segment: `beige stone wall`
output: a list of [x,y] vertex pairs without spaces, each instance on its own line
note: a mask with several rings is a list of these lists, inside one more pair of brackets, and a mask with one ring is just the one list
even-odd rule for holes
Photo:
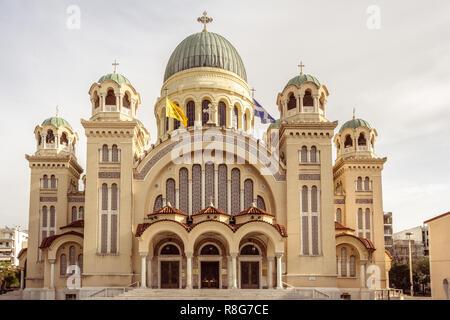
[[443,286],[443,280],[450,277],[450,251],[448,247],[450,240],[450,215],[445,215],[447,216],[426,222],[429,225],[430,261],[431,289],[432,299],[447,299]]

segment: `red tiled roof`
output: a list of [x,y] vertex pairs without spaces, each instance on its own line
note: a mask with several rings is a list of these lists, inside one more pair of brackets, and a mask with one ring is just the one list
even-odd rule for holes
[[356,230],[347,227],[336,221],[335,222],[335,230],[345,230],[354,231]]
[[240,224],[236,224],[235,227],[236,232],[240,227],[241,227],[246,224],[251,223],[259,222],[261,223],[265,223],[275,228],[283,237],[287,237],[287,233],[286,230],[284,226],[279,224],[272,224],[266,221],[260,220],[251,220]]
[[189,232],[194,228],[199,225],[206,222],[215,222],[223,224],[229,228],[234,232],[237,231],[232,227],[234,226],[227,223],[217,220],[204,220],[194,224],[190,225],[188,231]]
[[77,220],[65,226],[59,228],[62,229],[75,227],[84,228],[84,220]]
[[219,214],[229,216],[231,215],[217,208],[212,206],[208,206],[208,207],[198,211],[192,214],[192,216],[194,216],[204,214]]
[[21,249],[17,257],[19,260],[22,255],[23,254],[27,251],[27,248],[22,248],[24,249]]
[[167,221],[173,222],[178,224],[185,228],[188,232],[189,231],[189,227],[188,225],[174,220],[168,219],[162,219],[149,223],[143,223],[138,225],[136,231],[135,237],[140,237],[149,226],[156,223],[160,222]]
[[159,214],[177,214],[186,216],[189,215],[180,210],[171,206],[167,205],[162,208],[155,211],[147,215],[148,216]]
[[446,212],[448,213],[445,213],[435,217],[428,220],[424,221],[424,223],[428,223],[434,220],[439,219],[445,216],[450,215],[450,212]]
[[268,215],[274,217],[274,215],[263,210],[259,208],[253,206],[240,212],[234,215],[237,216],[248,214],[257,214]]
[[389,250],[385,250],[385,252],[389,257],[392,261],[393,257],[391,253],[390,254]]
[[358,237],[354,235],[350,234],[342,233],[336,235],[336,238],[343,236],[347,236],[352,237],[357,239],[362,242],[364,246],[369,250],[376,250],[372,241],[368,239],[362,237]]
[[60,237],[67,235],[74,235],[79,236],[82,238],[84,238],[83,234],[74,231],[70,231],[65,233],[51,236],[43,239],[41,244],[38,248],[43,249],[49,247],[54,241]]

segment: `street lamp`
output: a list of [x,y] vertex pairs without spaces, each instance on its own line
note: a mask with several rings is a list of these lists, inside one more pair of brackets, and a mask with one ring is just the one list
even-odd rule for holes
[[408,237],[409,249],[409,259],[410,283],[410,295],[412,296],[414,295],[413,284],[413,280],[412,265],[411,248],[411,240],[410,238],[413,233],[409,232],[407,232],[406,235]]

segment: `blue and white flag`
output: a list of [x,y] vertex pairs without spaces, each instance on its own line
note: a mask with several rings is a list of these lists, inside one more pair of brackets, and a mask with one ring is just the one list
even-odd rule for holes
[[253,98],[255,110],[255,115],[261,119],[261,123],[266,124],[269,122],[270,123],[272,123],[276,121],[258,102],[254,99]]

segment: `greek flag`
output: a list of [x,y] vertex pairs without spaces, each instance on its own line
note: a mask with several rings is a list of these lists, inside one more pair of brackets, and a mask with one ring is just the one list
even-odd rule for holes
[[266,124],[269,122],[272,123],[276,121],[258,102],[254,99],[253,98],[255,110],[255,115],[261,119],[261,123]]

